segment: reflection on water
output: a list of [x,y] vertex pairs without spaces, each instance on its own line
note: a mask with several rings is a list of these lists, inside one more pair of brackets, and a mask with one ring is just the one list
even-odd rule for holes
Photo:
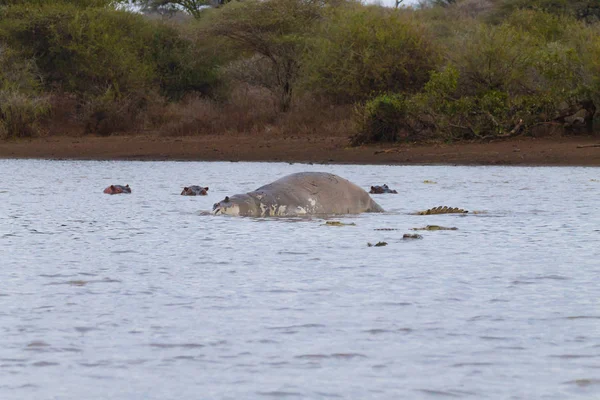
[[[236,399],[265,398],[428,399],[432,398],[561,399],[600,398],[600,285],[600,217],[598,210],[600,168],[322,166],[254,163],[99,162],[0,160],[0,376],[0,399]],[[211,205],[226,195],[249,191],[289,173],[309,170],[335,172],[365,188],[386,183],[401,194],[373,196],[388,212],[332,219],[356,226],[328,226],[318,219],[258,219],[210,216]],[[484,211],[480,214],[419,216],[412,213],[439,205]],[[419,231],[424,240],[402,240],[403,234],[427,225],[455,227],[459,230]],[[211,187],[208,197],[180,197],[182,187],[196,184]],[[110,184],[130,184],[133,194],[112,196],[101,193]],[[384,247],[367,247],[380,241],[389,243]]]

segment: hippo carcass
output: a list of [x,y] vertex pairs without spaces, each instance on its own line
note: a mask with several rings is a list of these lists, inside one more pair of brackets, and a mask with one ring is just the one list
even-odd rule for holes
[[321,172],[302,172],[289,175],[248,193],[231,196],[214,205],[213,214],[219,214],[260,217],[273,216],[295,216],[345,214],[356,214],[364,212],[380,212],[384,211],[369,195],[365,190],[345,179],[333,174]]

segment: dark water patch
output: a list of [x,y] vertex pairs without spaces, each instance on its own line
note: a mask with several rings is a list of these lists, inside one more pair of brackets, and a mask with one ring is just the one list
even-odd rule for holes
[[558,275],[541,275],[537,276],[533,279],[542,280],[553,280],[564,281],[571,280],[572,278],[564,276]]
[[31,229],[28,231],[34,234],[48,235],[52,235],[56,233],[52,232],[49,232],[39,231],[35,229]]
[[260,363],[263,365],[274,366],[276,367],[288,365],[291,363],[284,361],[280,361],[276,362],[264,362]]
[[195,302],[188,302],[186,303],[170,303],[164,304],[164,306],[169,307],[189,306],[191,306],[195,305]]
[[521,346],[497,346],[496,349],[501,350],[517,350],[519,351],[526,350],[526,348]]
[[283,255],[309,255],[312,253],[306,252],[302,252],[284,251],[280,251],[276,254]]
[[403,306],[409,306],[414,304],[410,302],[380,302],[378,303],[373,303],[374,305],[385,306],[390,306],[394,307]]
[[255,392],[259,395],[269,397],[279,398],[296,397],[300,397],[304,396],[300,393],[296,392],[276,391],[271,391],[269,392]]
[[478,315],[467,319],[468,322],[487,321],[491,321],[496,319],[494,318],[498,318],[494,315]]
[[374,365],[370,368],[377,370],[388,368],[388,366],[384,364],[377,364],[375,365]]
[[56,366],[60,365],[60,364],[56,362],[42,361],[38,361],[40,362],[35,362],[31,364],[32,366],[37,367],[43,367]]
[[40,277],[49,278],[66,278],[75,276],[78,274],[62,274],[58,273],[60,274],[41,274],[37,275]]
[[294,325],[277,327],[267,327],[267,329],[272,330],[291,330],[295,329],[314,328],[326,328],[326,325],[320,324],[304,324],[300,325]]
[[600,379],[596,379],[592,378],[593,379],[578,379],[570,381],[564,382],[564,384],[570,385],[574,385],[579,387],[600,386]]
[[523,285],[532,285],[537,283],[535,282],[524,280],[515,280],[511,282],[511,284],[516,286]]
[[49,305],[45,305],[47,306],[41,306],[33,308],[34,311],[47,311],[55,309],[55,306]]
[[138,252],[134,250],[115,250],[110,252],[112,253],[110,254],[138,254]]
[[33,341],[27,344],[26,348],[37,348],[48,347],[51,345],[43,341],[39,340],[37,341]]
[[303,355],[295,356],[295,358],[300,359],[317,360],[326,359],[349,360],[357,358],[367,358],[367,356],[359,353],[333,353],[331,354],[307,354]]
[[506,337],[487,336],[480,336],[480,339],[490,341],[505,341],[512,340],[512,338]]
[[403,333],[405,334],[413,332],[413,329],[409,328],[388,329],[374,328],[375,329],[370,329],[362,331],[363,333],[367,333],[372,335],[391,334]]
[[491,303],[508,303],[511,301],[507,299],[496,298],[488,300]]
[[206,296],[201,296],[201,299],[212,299],[223,300],[228,298],[226,296],[210,295],[204,295]]
[[107,278],[102,279],[94,280],[72,280],[61,282],[54,282],[46,283],[45,286],[62,285],[66,285],[79,287],[89,285],[87,284],[104,283],[121,283],[122,281],[117,279]]
[[450,391],[433,390],[429,389],[416,389],[416,391],[426,394],[430,396],[439,397],[454,397],[458,398],[464,396],[461,394]]
[[274,293],[278,294],[293,293],[297,293],[297,291],[295,290],[277,289],[274,289],[270,290],[257,291],[255,292],[262,293]]
[[165,349],[181,348],[188,349],[195,349],[207,347],[203,344],[193,343],[182,343],[178,344],[170,343],[152,343],[148,345],[151,347]]
[[260,339],[258,340],[247,340],[246,343],[252,343],[269,344],[277,344],[281,342],[275,340],[269,339]]
[[316,395],[320,398],[343,398],[343,396],[338,394],[333,393],[319,392],[315,392],[315,396]]
[[84,334],[85,334],[92,331],[100,331],[100,329],[96,327],[90,327],[80,326],[78,327],[74,327],[74,330],[79,333]]
[[463,363],[456,363],[451,365],[451,367],[461,368],[464,367],[472,367],[491,366],[496,364],[489,362],[465,362]]
[[552,355],[548,356],[551,358],[568,359],[581,359],[596,358],[600,356],[596,355],[592,355],[572,354],[564,354],[562,355]]
[[104,367],[105,367],[111,364],[109,361],[101,360],[103,361],[91,362],[81,362],[77,364],[79,365],[87,368]]
[[571,320],[575,320],[590,319],[595,320],[600,319],[600,316],[591,316],[581,315],[579,316],[570,316],[562,318],[561,319]]
[[172,358],[174,360],[193,361],[199,361],[199,359],[204,357],[204,355],[193,356],[189,355],[180,355]]
[[393,330],[383,329],[369,329],[362,332],[375,335],[389,333],[393,333]]

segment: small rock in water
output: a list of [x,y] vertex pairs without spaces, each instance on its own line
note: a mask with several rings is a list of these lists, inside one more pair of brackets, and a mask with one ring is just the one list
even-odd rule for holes
[[385,242],[378,242],[374,245],[370,243],[367,243],[368,247],[380,247],[385,246],[389,243]]

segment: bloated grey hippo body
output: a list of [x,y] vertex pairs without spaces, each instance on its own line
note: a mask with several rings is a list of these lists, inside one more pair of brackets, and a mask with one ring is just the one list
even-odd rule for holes
[[380,212],[384,211],[369,195],[365,190],[345,179],[333,174],[321,172],[303,172],[289,175],[246,194],[240,194],[228,197],[213,206],[213,214],[260,217],[273,216],[288,216],[347,214],[356,214],[364,212]]

